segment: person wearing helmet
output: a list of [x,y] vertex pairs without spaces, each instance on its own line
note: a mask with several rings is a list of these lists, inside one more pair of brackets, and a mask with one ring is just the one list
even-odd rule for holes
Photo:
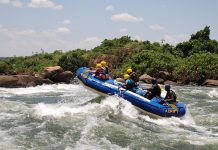
[[165,91],[166,89],[167,93],[164,99],[166,102],[171,103],[175,103],[177,98],[177,97],[174,91],[171,90],[171,86],[168,84],[165,85]]
[[125,84],[123,86],[124,88],[133,92],[136,92],[136,87],[135,82],[131,79],[129,74],[124,74],[123,76],[125,80]]
[[139,81],[139,79],[136,73],[134,72],[133,71],[131,68],[128,68],[126,71],[126,73],[130,75],[130,77],[135,83]]
[[106,62],[105,61],[101,61],[102,69],[103,72],[101,72],[105,75],[105,79],[109,79],[109,70]]
[[100,77],[102,73],[102,66],[99,62],[98,64],[97,62],[95,70],[92,71],[94,77],[99,78],[100,78]]
[[152,87],[145,90],[149,90],[148,91],[145,96],[149,99],[152,99],[154,97],[160,97],[161,93],[161,89],[159,85],[157,84],[157,80],[154,78],[152,78],[151,83],[152,83]]

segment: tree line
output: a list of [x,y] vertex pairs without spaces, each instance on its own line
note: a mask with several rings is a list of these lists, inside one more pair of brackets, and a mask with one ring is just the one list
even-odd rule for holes
[[146,73],[154,77],[158,74],[159,71],[165,71],[169,73],[172,81],[178,81],[187,84],[191,82],[202,84],[207,79],[213,79],[218,80],[218,41],[210,39],[210,27],[207,26],[191,35],[190,39],[187,41],[179,43],[175,46],[168,44],[161,44],[157,42],[143,41],[133,40],[128,36],[124,36],[120,38],[106,39],[98,46],[90,50],[80,49],[71,50],[67,52],[57,50],[52,53],[47,53],[45,52],[24,57],[14,57],[0,60],[0,73],[5,74],[33,74],[41,72],[43,68],[49,66],[60,65],[63,69],[71,71],[75,73],[77,69],[82,66],[93,66],[102,60],[107,61],[110,69],[110,75],[115,76],[122,75],[129,66],[140,75]]

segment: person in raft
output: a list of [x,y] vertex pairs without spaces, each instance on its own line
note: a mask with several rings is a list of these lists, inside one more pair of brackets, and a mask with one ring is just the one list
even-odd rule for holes
[[165,84],[165,89],[167,92],[166,96],[165,96],[164,100],[169,103],[175,103],[177,98],[177,97],[174,91],[171,90],[171,87],[168,83],[166,86]]
[[132,72],[134,71],[130,68],[129,67],[126,71],[126,72],[135,83],[136,83],[140,80],[139,79],[137,75],[136,72]]
[[105,75],[105,79],[109,79],[109,70],[107,64],[107,62],[103,61],[102,60],[100,64],[102,65],[103,74]]
[[137,87],[135,83],[130,77],[130,75],[126,74],[123,75],[123,76],[125,80],[125,82],[123,86],[124,88],[133,92],[136,93],[136,89],[137,91],[136,87]]
[[93,76],[96,78],[103,80],[106,80],[107,79],[101,64],[99,63],[95,65],[97,66],[96,67],[94,71],[91,72],[93,72]]
[[161,89],[159,85],[158,86],[157,81],[154,77],[151,81],[152,85],[152,87],[145,90],[149,90],[148,91],[145,95],[146,98],[151,99],[154,97],[160,97],[161,95]]

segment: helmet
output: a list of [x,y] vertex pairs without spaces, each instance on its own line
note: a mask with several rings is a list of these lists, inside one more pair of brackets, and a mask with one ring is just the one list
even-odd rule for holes
[[153,84],[157,84],[157,80],[154,78],[152,78],[151,83]]
[[127,74],[132,73],[132,69],[130,67],[129,70],[128,68],[126,72],[129,73]]
[[99,62],[97,65],[96,63],[96,68],[98,68],[102,67],[102,66]]
[[165,90],[168,91],[170,90],[171,86],[168,84],[165,85]]
[[101,61],[101,65],[104,66],[106,65],[106,62],[105,61]]
[[124,76],[124,79],[129,79],[131,77],[127,74],[122,75]]

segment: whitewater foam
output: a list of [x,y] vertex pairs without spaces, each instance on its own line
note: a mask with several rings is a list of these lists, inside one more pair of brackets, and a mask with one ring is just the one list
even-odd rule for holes
[[81,87],[83,86],[71,84],[54,84],[52,85],[43,85],[34,87],[22,88],[0,88],[0,90],[8,94],[17,95],[25,95],[41,93],[50,93],[63,92],[80,91],[85,90]]
[[83,106],[76,106],[76,108],[72,106],[72,107],[66,105],[68,104],[56,104],[58,105],[52,104],[47,104],[41,103],[39,104],[38,104],[33,108],[35,112],[38,116],[50,116],[57,117],[57,118],[65,116],[69,114],[71,115],[80,113],[81,114],[87,114],[92,112],[92,110],[94,110],[98,104],[90,104]]
[[218,98],[218,89],[214,89],[216,88],[213,89],[208,93],[209,97],[214,98]]

